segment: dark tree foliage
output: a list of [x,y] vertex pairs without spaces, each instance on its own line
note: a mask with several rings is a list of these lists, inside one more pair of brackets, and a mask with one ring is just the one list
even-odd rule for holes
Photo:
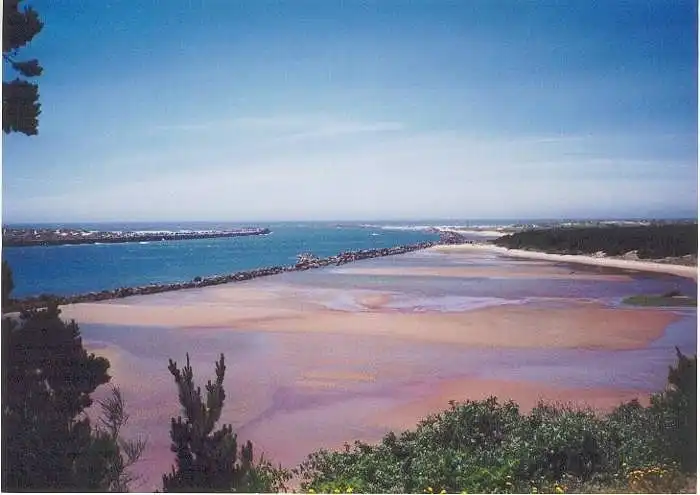
[[689,472],[696,472],[697,462],[697,355],[691,358],[684,355],[676,348],[678,362],[676,366],[670,368],[668,377],[669,389],[653,398],[652,407],[663,420],[656,423],[662,427],[660,434],[667,458],[677,461],[683,470]]
[[4,376],[2,392],[3,420],[2,424],[3,448],[3,490],[33,490],[76,489],[94,487],[91,470],[81,470],[85,454],[91,446],[91,431],[89,421],[79,415],[93,403],[90,396],[99,385],[109,382],[108,360],[87,353],[83,347],[78,326],[75,322],[66,323],[59,318],[60,310],[54,305],[44,310],[24,312],[18,322],[5,317],[2,326],[2,367]]
[[253,446],[249,441],[239,449],[236,435],[230,425],[224,425],[216,431],[214,429],[221,416],[225,397],[223,382],[226,368],[223,353],[216,364],[216,379],[213,384],[210,380],[206,386],[206,400],[202,396],[201,388],[194,386],[193,373],[188,354],[185,367],[180,371],[175,362],[170,360],[169,369],[176,382],[184,415],[171,419],[171,449],[176,455],[176,464],[170,473],[163,476],[163,483],[165,492],[276,492],[285,489],[284,483],[291,477],[290,473],[280,467],[275,467],[261,457],[257,463],[253,463]]
[[[32,78],[40,76],[43,70],[36,59],[24,60],[20,61],[16,59],[19,49],[28,44],[43,28],[43,24],[39,18],[38,13],[30,6],[20,7],[21,0],[3,0],[3,58],[6,64],[24,78]],[[38,119],[40,112],[38,85],[17,77],[9,82],[3,81],[3,129],[4,133],[19,132],[29,135],[36,135],[38,131]]]
[[114,492],[128,492],[130,482],[137,480],[127,469],[139,460],[146,446],[146,441],[140,438],[133,440],[125,440],[120,435],[121,428],[128,422],[129,416],[126,412],[124,400],[118,387],[112,387],[110,396],[99,402],[101,413],[99,424],[94,430],[93,441],[90,458],[95,466],[91,471],[103,473],[103,478],[100,483],[101,489]]
[[10,294],[14,288],[14,284],[12,272],[8,262],[4,260],[2,262],[2,277],[1,281],[2,287],[2,311],[5,311],[10,301]]
[[125,491],[131,478],[126,469],[141,456],[144,445],[142,441],[125,441],[119,437],[119,430],[127,419],[121,394],[114,388],[112,397],[100,402],[102,414],[100,427],[94,428],[84,413],[93,402],[91,396],[97,387],[110,381],[108,360],[88,353],[83,346],[78,325],[73,321],[68,323],[60,319],[60,310],[52,303],[47,309],[27,311],[21,314],[18,320],[6,317],[2,321],[2,491]]
[[243,487],[246,475],[250,470],[252,463],[252,445],[249,441],[241,449],[239,460],[237,439],[230,425],[223,425],[220,429],[213,431],[221,416],[225,395],[223,384],[225,369],[223,353],[216,365],[216,379],[214,383],[210,381],[206,384],[207,397],[203,401],[201,389],[193,384],[193,372],[187,354],[187,363],[181,371],[175,362],[170,360],[169,369],[178,387],[180,401],[185,418],[172,418],[171,427],[172,451],[176,453],[176,465],[170,474],[163,476],[164,491],[185,492],[219,492],[230,491]]
[[696,255],[698,248],[698,227],[696,222],[692,224],[680,224],[636,226],[572,227],[530,230],[501,237],[494,241],[495,244],[512,249],[532,249],[564,254],[591,254],[601,251],[608,255],[614,256],[637,250],[639,258],[655,259],[669,257],[678,257],[690,254]]

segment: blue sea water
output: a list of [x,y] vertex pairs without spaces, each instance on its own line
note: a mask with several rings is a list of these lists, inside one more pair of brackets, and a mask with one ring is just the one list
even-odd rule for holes
[[170,283],[188,281],[197,276],[211,276],[268,266],[293,264],[300,252],[310,252],[321,257],[334,255],[344,251],[388,247],[438,239],[436,235],[420,230],[402,229],[398,223],[390,225],[372,222],[373,227],[338,223],[281,223],[252,225],[194,222],[190,223],[72,224],[52,225],[52,227],[75,227],[103,231],[207,229],[228,229],[249,226],[269,227],[272,231],[270,235],[245,237],[137,243],[27,247],[10,247],[2,249],[2,259],[8,261],[12,269],[15,285],[13,297],[24,297],[43,294],[67,295],[155,283]]

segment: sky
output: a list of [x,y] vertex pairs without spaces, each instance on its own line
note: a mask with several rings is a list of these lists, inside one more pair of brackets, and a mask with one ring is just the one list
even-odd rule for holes
[[493,218],[696,217],[698,201],[697,5],[695,1],[405,0],[345,1],[198,0],[146,1],[30,0],[46,25],[22,55],[39,58],[45,72],[39,79],[42,110],[38,136],[2,135],[2,222],[129,221],[229,221]]

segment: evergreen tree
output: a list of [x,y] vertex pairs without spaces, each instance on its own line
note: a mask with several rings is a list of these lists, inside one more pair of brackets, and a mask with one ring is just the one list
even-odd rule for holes
[[11,269],[7,261],[3,260],[2,263],[2,277],[1,281],[2,287],[1,289],[2,293],[2,311],[5,311],[10,300],[10,295],[14,287],[13,277]]
[[182,370],[178,369],[176,362],[170,360],[169,369],[176,382],[184,415],[171,419],[171,449],[176,455],[176,464],[171,473],[163,476],[164,490],[172,492],[199,492],[250,491],[254,476],[252,444],[248,442],[241,448],[239,453],[237,439],[230,424],[224,425],[214,432],[215,425],[220,420],[225,397],[223,382],[226,368],[223,354],[215,364],[216,378],[214,383],[208,381],[206,388],[206,400],[202,396],[201,389],[193,384],[193,373],[188,354],[186,365]]
[[54,303],[46,309],[23,312],[18,320],[3,318],[2,326],[2,491],[94,491],[123,490],[129,479],[125,469],[136,460],[143,449],[143,442],[124,442],[118,438],[119,429],[126,420],[120,393],[102,403],[103,427],[94,430],[84,412],[93,402],[91,396],[97,387],[109,381],[108,360],[88,353],[83,347],[78,325],[73,321],[67,323],[60,319],[60,311]]
[[[18,50],[28,44],[43,28],[43,24],[39,18],[38,13],[31,7],[20,8],[21,0],[3,0],[3,59],[6,64],[5,74],[8,66],[25,78],[32,78],[40,76],[43,70],[36,59],[17,61]],[[38,85],[17,77],[9,82],[3,81],[3,129],[4,133],[19,132],[29,135],[36,135],[38,131],[38,118],[40,111]]]
[[120,436],[121,428],[128,422],[129,416],[126,412],[124,400],[118,387],[112,387],[110,396],[99,402],[101,413],[98,427],[94,429],[92,447],[90,453],[86,458],[93,464],[92,473],[98,473],[101,477],[97,480],[101,489],[113,492],[127,492],[130,484],[137,479],[129,471],[130,467],[139,460],[147,444],[141,437],[134,440],[125,440]]
[[656,424],[660,429],[659,434],[663,448],[668,458],[678,463],[681,469],[686,472],[696,472],[697,466],[697,356],[685,356],[676,348],[678,363],[669,369],[667,390],[652,397],[652,410],[655,414]]

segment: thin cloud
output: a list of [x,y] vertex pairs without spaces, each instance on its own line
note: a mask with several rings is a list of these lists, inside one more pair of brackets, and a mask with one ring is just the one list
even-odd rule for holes
[[284,142],[288,143],[315,139],[330,138],[355,134],[400,131],[406,129],[402,123],[394,121],[365,121],[345,120],[331,117],[307,116],[300,116],[243,117],[233,119],[194,123],[167,124],[155,126],[152,130],[156,132],[188,132],[199,131],[203,132],[228,131],[233,130],[261,134],[277,142]]
[[306,131],[293,134],[284,137],[279,140],[286,142],[296,142],[306,140],[322,138],[330,138],[355,134],[385,132],[400,131],[406,129],[401,123],[395,122],[376,122],[372,123],[337,123],[320,126]]

